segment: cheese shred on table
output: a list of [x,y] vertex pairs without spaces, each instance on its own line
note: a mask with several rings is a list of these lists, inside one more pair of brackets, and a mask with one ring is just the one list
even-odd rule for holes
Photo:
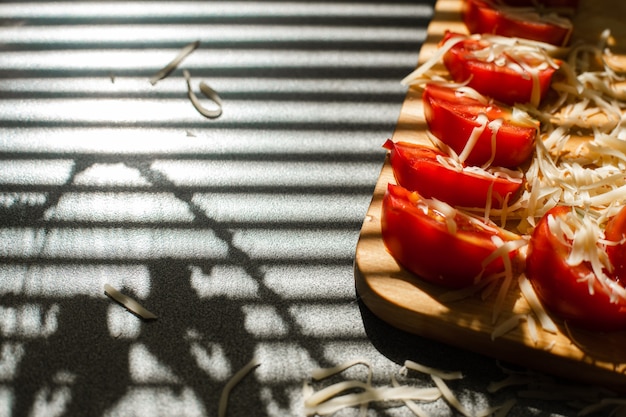
[[228,402],[229,397],[232,390],[247,374],[260,365],[260,363],[256,357],[253,357],[247,364],[238,371],[229,379],[224,387],[220,396],[218,407],[218,417],[226,417]]
[[[446,371],[427,366],[410,360],[405,361],[398,374],[403,376],[406,380],[404,384],[399,381],[395,374],[391,376],[389,384],[379,385],[374,385],[372,381],[372,367],[366,360],[358,359],[334,367],[317,369],[312,371],[312,381],[305,381],[302,391],[305,416],[312,416],[330,415],[346,408],[360,407],[360,416],[366,416],[370,403],[384,403],[388,406],[405,406],[418,417],[430,417],[434,415],[430,413],[420,406],[443,400],[452,408],[468,417],[505,416],[516,402],[508,400],[501,405],[493,406],[478,410],[468,410],[461,402],[446,381],[460,380],[463,376],[459,371]],[[367,369],[366,381],[352,379],[339,381],[320,388],[316,390],[313,386],[313,381],[319,384],[325,379],[339,374],[356,365],[364,365]],[[428,377],[432,383],[425,386],[413,385],[424,381],[416,380],[410,385],[409,370]]]
[[197,49],[200,44],[199,40],[188,44],[182,48],[175,58],[164,67],[160,70],[150,79],[150,83],[154,85],[160,80],[167,77],[171,73],[178,67],[180,63],[196,49]]

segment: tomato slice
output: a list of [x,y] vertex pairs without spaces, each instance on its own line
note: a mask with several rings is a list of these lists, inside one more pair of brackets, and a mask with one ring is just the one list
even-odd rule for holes
[[[464,161],[469,165],[482,166],[491,161],[491,165],[511,168],[519,166],[531,156],[539,128],[539,122],[526,117],[522,120],[515,120],[512,116],[512,108],[492,102],[485,104],[475,98],[457,93],[454,89],[435,84],[426,84],[423,94],[424,114],[430,131],[458,154],[462,153],[474,129],[482,126],[477,117],[483,113],[490,122],[500,119],[503,123],[498,127],[493,128],[488,127],[484,128],[472,150]],[[495,146],[494,150],[492,143],[493,130],[495,130]]]
[[547,43],[558,46],[564,46],[568,44],[573,30],[573,25],[570,19],[552,13],[548,15],[541,15],[536,10],[528,8],[523,9],[506,6],[491,0],[466,0],[463,15],[463,19],[470,33],[491,34],[528,39]]
[[453,206],[485,208],[489,199],[492,208],[501,208],[507,196],[510,203],[516,197],[523,184],[522,179],[515,179],[452,169],[442,164],[437,157],[448,157],[444,153],[426,146],[402,142],[395,143],[388,139],[383,146],[390,151],[390,161],[397,183],[411,191],[415,191],[425,198],[435,198]]
[[569,323],[586,329],[598,331],[612,331],[626,329],[626,300],[617,297],[617,302],[612,302],[610,296],[595,279],[591,292],[588,283],[585,279],[594,274],[593,269],[587,261],[571,266],[566,261],[572,249],[564,236],[555,236],[552,232],[549,225],[549,217],[558,218],[567,216],[572,209],[570,207],[558,206],[549,211],[538,223],[531,236],[528,249],[526,265],[526,273],[543,305],[550,311]]
[[513,105],[517,103],[529,103],[538,106],[548,93],[553,75],[560,64],[559,60],[552,60],[548,62],[547,58],[541,56],[537,48],[536,53],[523,52],[521,47],[511,47],[505,52],[499,52],[494,57],[493,52],[497,50],[493,41],[486,38],[478,39],[447,31],[442,41],[442,44],[454,37],[460,37],[464,38],[449,49],[443,56],[443,62],[454,81],[459,82],[464,82],[482,94],[509,105]]
[[389,252],[399,264],[426,281],[450,288],[460,288],[472,285],[482,272],[489,274],[504,270],[502,259],[497,258],[483,268],[482,262],[497,249],[493,237],[497,237],[505,241],[514,240],[517,236],[494,226],[485,227],[477,220],[471,223],[468,218],[455,211],[454,220],[457,228],[456,232],[450,232],[447,225],[446,216],[428,205],[428,201],[415,192],[410,191],[398,185],[389,184],[382,203],[381,223],[383,240]]
[[609,220],[605,229],[605,239],[615,244],[606,245],[606,253],[614,269],[611,274],[622,286],[626,286],[626,206],[620,210],[618,214],[613,217]]
[[528,7],[533,6],[538,6],[550,8],[564,8],[577,9],[580,0],[503,0],[503,4],[504,3],[511,6],[526,6]]

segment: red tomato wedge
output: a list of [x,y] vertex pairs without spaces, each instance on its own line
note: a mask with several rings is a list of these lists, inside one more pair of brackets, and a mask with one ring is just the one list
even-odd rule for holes
[[573,25],[570,19],[552,13],[544,15],[540,14],[535,9],[514,7],[508,6],[496,1],[488,0],[466,0],[463,15],[463,19],[470,33],[490,34],[534,40],[558,46],[564,46],[568,44],[573,30]]
[[430,147],[426,146],[402,142],[395,143],[388,139],[383,146],[390,151],[390,161],[395,178],[398,184],[411,191],[415,191],[425,198],[435,198],[452,206],[486,208],[488,200],[492,208],[501,208],[508,195],[508,203],[514,200],[522,186],[523,182],[521,178],[517,179],[504,177],[498,177],[486,174],[482,175],[475,172],[452,169],[442,164],[437,157],[444,158],[448,157],[444,153]]
[[[511,168],[519,166],[532,155],[539,128],[539,122],[530,119],[526,114],[524,118],[513,119],[511,107],[490,102],[485,104],[477,99],[460,93],[454,89],[435,84],[427,84],[422,95],[425,119],[431,132],[439,139],[460,155],[464,149],[473,131],[481,127],[481,123],[478,119],[479,114],[485,115],[490,123],[500,119],[502,124],[491,124],[484,128],[464,162],[469,165],[482,166],[491,161],[491,165]],[[495,144],[491,143],[495,130]]]
[[547,309],[570,324],[590,330],[599,331],[612,331],[626,329],[626,299],[620,298],[612,301],[610,296],[602,287],[598,280],[594,279],[591,289],[587,279],[595,275],[590,263],[586,261],[573,265],[568,264],[567,260],[572,250],[571,244],[565,236],[557,236],[551,231],[549,218],[565,218],[571,211],[571,207],[557,206],[549,211],[538,223],[531,236],[528,249],[526,265],[526,273],[540,300]]
[[509,105],[513,105],[517,103],[529,103],[537,107],[548,93],[553,75],[560,64],[559,60],[548,59],[544,51],[536,47],[522,47],[522,44],[515,44],[504,47],[496,44],[497,40],[510,42],[515,40],[508,38],[483,36],[479,39],[447,31],[442,41],[442,45],[452,38],[461,36],[461,39],[444,54],[443,61],[454,82],[464,82],[482,94]]
[[564,8],[577,9],[580,0],[503,0],[503,4],[504,3],[511,6],[520,6],[535,7],[537,6],[551,8]]
[[[453,218],[447,217],[429,204],[429,200],[425,200],[418,193],[409,191],[401,186],[389,184],[382,203],[382,212],[381,223],[383,240],[388,251],[400,265],[426,281],[450,288],[461,288],[474,284],[483,272],[486,275],[504,270],[504,264],[501,258],[496,258],[483,267],[482,263],[498,248],[493,240],[508,241],[518,239],[516,235],[494,226],[485,226],[478,220],[470,221],[468,217],[454,210]],[[451,232],[448,227],[452,220],[457,230]]]
[[606,253],[614,269],[611,274],[622,286],[626,286],[626,206],[620,210],[618,214],[609,220],[605,229],[605,239],[614,243],[606,246]]

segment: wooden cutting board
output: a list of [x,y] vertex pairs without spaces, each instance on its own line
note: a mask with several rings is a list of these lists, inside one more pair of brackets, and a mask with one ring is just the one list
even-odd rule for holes
[[[453,302],[442,302],[439,297],[448,291],[427,283],[400,267],[386,250],[381,235],[381,202],[388,183],[395,183],[388,158],[383,165],[357,244],[355,259],[355,277],[357,292],[367,307],[382,320],[399,329],[533,369],[587,383],[602,385],[626,392],[626,332],[596,333],[567,328],[555,318],[559,330],[557,335],[540,330],[537,342],[530,337],[528,325],[523,322],[514,330],[492,340],[493,297],[484,301],[477,296]],[[621,0],[603,1],[581,0],[575,23],[574,39],[594,40],[606,27],[610,28],[615,38],[623,41],[612,49],[616,54],[626,55],[626,29],[619,20],[626,15],[626,3]],[[438,0],[434,17],[429,27],[427,39],[420,52],[418,64],[427,60],[437,48],[437,43],[447,29],[467,33],[461,21],[462,0]],[[420,92],[410,88],[405,99],[393,137],[393,141],[426,142],[424,118]],[[504,310],[497,324],[514,315],[531,313],[530,307],[514,284],[506,297]]]

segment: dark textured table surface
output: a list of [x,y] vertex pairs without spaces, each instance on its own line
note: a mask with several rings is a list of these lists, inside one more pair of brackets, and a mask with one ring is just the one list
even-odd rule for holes
[[[0,11],[0,416],[215,416],[221,392],[229,378],[255,356],[260,363],[230,394],[228,416],[302,416],[302,386],[314,369],[363,358],[372,364],[374,384],[386,385],[407,359],[446,370],[462,371],[464,378],[449,385],[467,407],[474,411],[516,397],[516,390],[487,394],[487,384],[504,377],[494,360],[397,331],[380,321],[362,306],[354,289],[353,258],[359,232],[385,153],[380,145],[392,134],[405,91],[398,81],[414,67],[433,9],[433,0],[383,2],[156,2],[1,2]],[[188,69],[195,91],[202,80],[222,95],[224,112],[217,120],[201,117],[188,100],[182,69]],[[574,415],[564,403],[520,398],[510,416]],[[159,318],[144,322],[105,296],[103,288],[107,283],[136,299]],[[187,44],[199,40],[201,44],[170,76],[152,86],[148,80]],[[400,402],[372,404],[368,416],[413,416]],[[444,399],[422,406],[434,416],[451,416],[457,414]],[[357,367],[345,377],[365,379],[366,370]],[[357,407],[338,412],[341,416],[360,415]],[[434,386],[425,375],[414,383]]]

